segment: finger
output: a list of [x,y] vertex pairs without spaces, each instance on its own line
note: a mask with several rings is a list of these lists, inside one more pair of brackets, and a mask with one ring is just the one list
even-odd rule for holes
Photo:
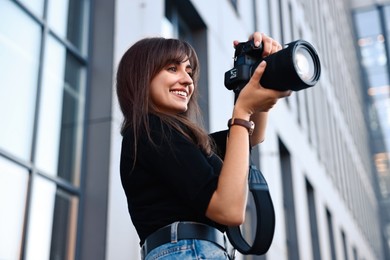
[[253,33],[251,36],[250,34],[249,40],[253,40],[254,43],[256,47],[259,47],[262,41],[263,37],[264,34],[259,32],[257,32]]
[[235,48],[240,42],[238,40],[234,40],[233,43],[233,47]]
[[278,94],[279,98],[287,97],[291,95],[292,94],[292,90],[287,90],[285,91],[277,91],[279,92]]
[[280,51],[282,47],[281,46],[277,41],[273,40],[272,43],[272,49],[271,54],[279,51],[279,49]]
[[277,42],[277,51],[279,51],[283,49],[283,48],[280,43]]
[[266,65],[266,61],[263,60],[257,67],[252,76],[250,80],[250,82],[254,83],[255,84],[259,84],[262,75],[263,75]]
[[286,97],[291,95],[293,91],[292,90],[288,90],[286,91],[285,92],[285,97]]
[[255,46],[258,47],[259,47],[263,39],[263,34],[258,32],[255,32],[253,35],[253,41]]
[[273,39],[267,36],[265,38],[264,36],[262,40],[263,44],[263,57],[265,57],[272,53],[273,43],[272,44],[273,40]]

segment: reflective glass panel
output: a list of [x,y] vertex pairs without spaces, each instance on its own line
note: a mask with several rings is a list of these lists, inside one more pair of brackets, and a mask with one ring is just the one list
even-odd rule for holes
[[361,37],[373,35],[377,35],[381,33],[380,30],[380,24],[379,15],[377,11],[378,10],[369,10],[371,11],[364,12],[360,12],[355,14],[355,21],[358,34]]
[[64,94],[62,104],[61,133],[60,140],[59,155],[58,176],[69,181],[78,186],[80,178],[81,157],[84,115],[85,101],[86,73],[85,67],[72,55],[69,52],[66,57]]
[[44,0],[18,0],[22,3],[28,8],[35,14],[40,17],[44,16],[43,15]]
[[74,259],[75,254],[78,206],[78,198],[69,194],[64,191],[57,188],[55,184],[37,176],[33,181],[31,207],[30,216],[28,224],[26,260],[45,259]]
[[64,46],[53,38],[49,36],[46,46],[44,60],[44,71],[42,85],[38,123],[38,127],[36,153],[36,164],[42,172],[52,175],[57,175],[74,184],[78,185],[79,180],[81,144],[84,108],[85,90],[85,67],[77,61],[74,56],[67,52]]
[[0,1],[0,15],[1,19],[0,26],[0,118],[1,122],[0,133],[0,147],[13,154],[26,160],[30,158],[35,107],[39,61],[40,40],[41,34],[40,27],[12,2],[4,0]]
[[390,5],[385,5],[383,9],[384,13],[384,17],[386,26],[385,27],[387,31],[386,30],[385,34],[387,38],[386,40],[387,42],[387,48],[390,48],[390,40],[389,42],[388,38],[390,34]]
[[0,157],[0,208],[1,212],[0,217],[0,259],[20,259],[23,229],[24,223],[23,225],[26,203],[28,180],[28,174],[27,170],[9,161],[2,157]]
[[383,86],[387,86],[389,81],[388,76],[389,75],[382,73],[383,74],[378,73],[380,74],[369,74],[367,78],[368,78],[369,87],[371,88],[374,87],[379,87],[383,88]]
[[57,173],[59,143],[60,139],[61,119],[62,110],[63,88],[64,84],[65,56],[66,52],[65,48],[58,43],[54,38],[49,37],[46,43],[46,48],[44,54],[44,66],[39,111],[37,145],[36,156],[36,164],[42,171],[53,175]]
[[89,0],[50,0],[48,6],[48,19],[49,27],[57,34],[62,38],[66,39],[74,45],[84,54],[86,54],[87,29],[88,19],[88,8]]

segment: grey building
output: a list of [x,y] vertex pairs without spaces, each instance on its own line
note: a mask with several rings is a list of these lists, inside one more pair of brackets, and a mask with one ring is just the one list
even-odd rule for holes
[[[271,112],[266,141],[256,148],[254,158],[266,177],[271,191],[277,218],[273,243],[266,256],[238,256],[239,259],[384,259],[379,218],[379,205],[369,142],[369,134],[365,121],[365,93],[361,79],[349,1],[324,0],[115,0],[0,0],[0,259],[139,259],[139,241],[128,214],[126,202],[119,178],[120,129],[121,117],[115,94],[115,72],[120,57],[129,46],[140,38],[151,36],[179,37],[188,40],[197,50],[202,66],[200,87],[202,107],[208,131],[216,131],[225,128],[233,106],[233,94],[224,87],[223,76],[232,66],[232,40],[246,40],[253,31],[265,32],[284,44],[303,38],[317,47],[322,63],[322,78],[315,87],[297,92],[277,105]],[[248,217],[243,230],[249,241],[255,224],[253,205],[248,204]]]
[[389,249],[390,241],[390,155],[390,83],[389,76],[390,68],[388,63],[390,50],[388,41],[390,36],[389,32],[390,28],[390,1],[353,1],[353,14],[357,38],[357,45],[359,49],[362,73],[363,85],[366,95],[367,118],[369,122],[372,158],[374,162],[374,175],[378,184],[377,191],[377,195],[380,202],[381,224],[381,233],[383,240],[385,258],[390,260],[390,251]]

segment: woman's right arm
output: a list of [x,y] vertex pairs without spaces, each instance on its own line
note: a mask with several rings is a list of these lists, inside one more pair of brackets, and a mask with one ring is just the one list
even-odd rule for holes
[[[233,125],[230,129],[223,166],[218,181],[218,186],[212,196],[206,212],[206,216],[216,222],[224,225],[235,226],[242,224],[245,219],[245,208],[246,210],[248,188],[247,181],[248,178],[250,141],[247,128],[237,125]],[[261,76],[265,70],[266,64],[264,62],[259,65],[248,83],[241,92],[236,102],[233,112],[232,117],[249,121],[253,114],[267,111],[274,106],[278,99],[290,95],[291,91],[286,91],[282,92],[264,88],[259,84]],[[265,129],[265,125],[258,125],[259,128]]]

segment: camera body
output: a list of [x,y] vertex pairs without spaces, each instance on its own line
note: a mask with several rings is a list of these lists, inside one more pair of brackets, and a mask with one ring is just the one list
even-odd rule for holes
[[287,44],[285,48],[268,56],[263,58],[263,46],[261,43],[259,47],[255,46],[253,40],[240,43],[236,46],[234,61],[234,67],[225,73],[225,84],[226,88],[234,91],[237,95],[250,79],[260,62],[264,60],[268,63],[259,83],[264,87],[282,91],[287,90],[292,90],[296,91],[314,86],[319,79],[321,69],[319,57],[314,47],[304,40],[298,40]]

